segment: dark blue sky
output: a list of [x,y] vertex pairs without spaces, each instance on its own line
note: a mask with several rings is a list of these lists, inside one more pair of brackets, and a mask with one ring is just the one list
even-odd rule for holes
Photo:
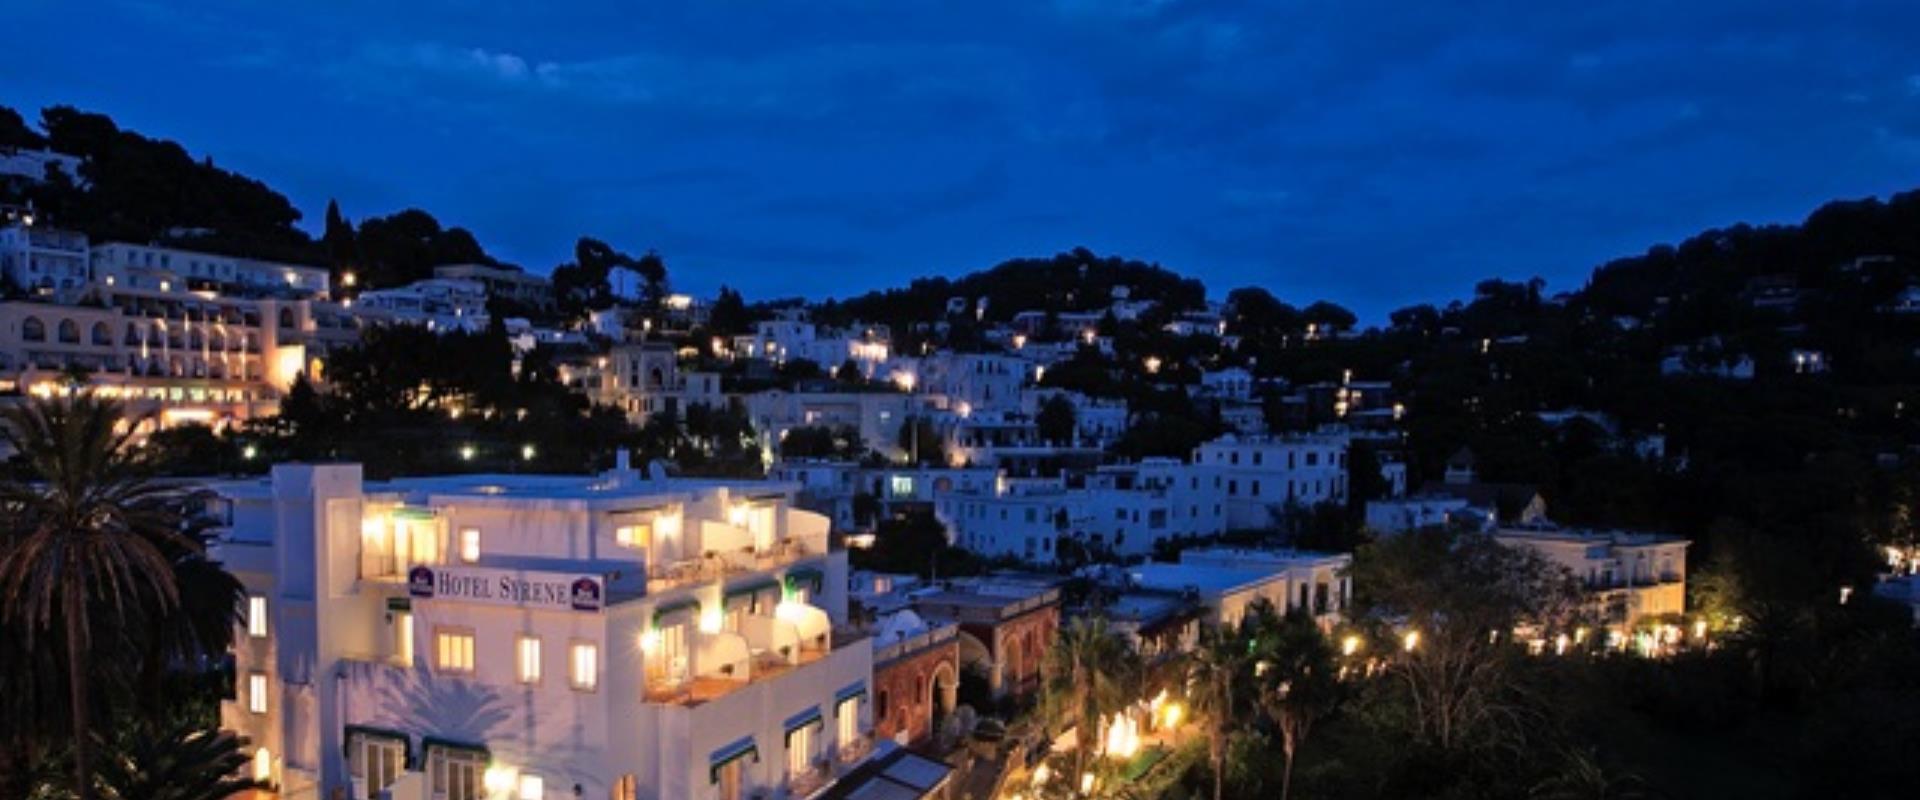
[[354,218],[416,205],[473,230],[493,253],[541,271],[569,257],[575,237],[592,233],[628,250],[660,249],[680,287],[707,294],[725,281],[755,296],[844,294],[1081,245],[1158,262],[1204,279],[1214,294],[1255,282],[1294,302],[1331,297],[1375,320],[1404,303],[1462,297],[1479,277],[1544,275],[1555,289],[1574,288],[1597,262],[1731,221],[1796,221],[1820,202],[1920,187],[1920,3],[1779,2],[1542,3],[1148,0],[854,0],[565,3],[330,0],[312,3],[12,0],[0,44],[0,101],[28,113],[56,101],[110,113],[126,127],[173,139],[290,194],[315,226],[329,196]]

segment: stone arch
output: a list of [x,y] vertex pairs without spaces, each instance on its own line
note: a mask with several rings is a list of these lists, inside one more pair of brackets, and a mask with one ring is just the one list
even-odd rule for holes
[[943,719],[957,707],[959,679],[953,662],[943,660],[934,667],[928,687],[928,706],[931,710],[934,730],[939,731]]

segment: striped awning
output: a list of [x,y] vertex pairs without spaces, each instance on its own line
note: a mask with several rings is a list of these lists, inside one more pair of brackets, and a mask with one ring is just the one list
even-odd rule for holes
[[751,756],[756,764],[759,760],[757,746],[751,736],[746,736],[714,751],[710,757],[710,782],[717,783],[720,770],[730,763]]

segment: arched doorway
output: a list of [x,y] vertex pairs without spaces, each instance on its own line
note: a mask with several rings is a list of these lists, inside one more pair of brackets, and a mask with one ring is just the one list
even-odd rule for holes
[[958,697],[958,674],[952,662],[942,661],[934,667],[928,686],[927,704],[931,712],[931,726],[930,733],[937,738],[943,735],[946,721],[956,708]]

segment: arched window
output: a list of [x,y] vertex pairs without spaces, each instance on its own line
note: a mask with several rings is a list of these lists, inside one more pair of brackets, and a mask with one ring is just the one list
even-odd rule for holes
[[110,327],[105,321],[97,322],[92,326],[91,338],[93,345],[107,346],[112,344],[112,336]]
[[44,323],[36,317],[29,316],[23,321],[21,330],[23,339],[27,341],[44,341],[46,337]]
[[59,341],[62,343],[73,344],[79,343],[81,339],[80,328],[77,322],[70,318],[61,320],[58,326]]

